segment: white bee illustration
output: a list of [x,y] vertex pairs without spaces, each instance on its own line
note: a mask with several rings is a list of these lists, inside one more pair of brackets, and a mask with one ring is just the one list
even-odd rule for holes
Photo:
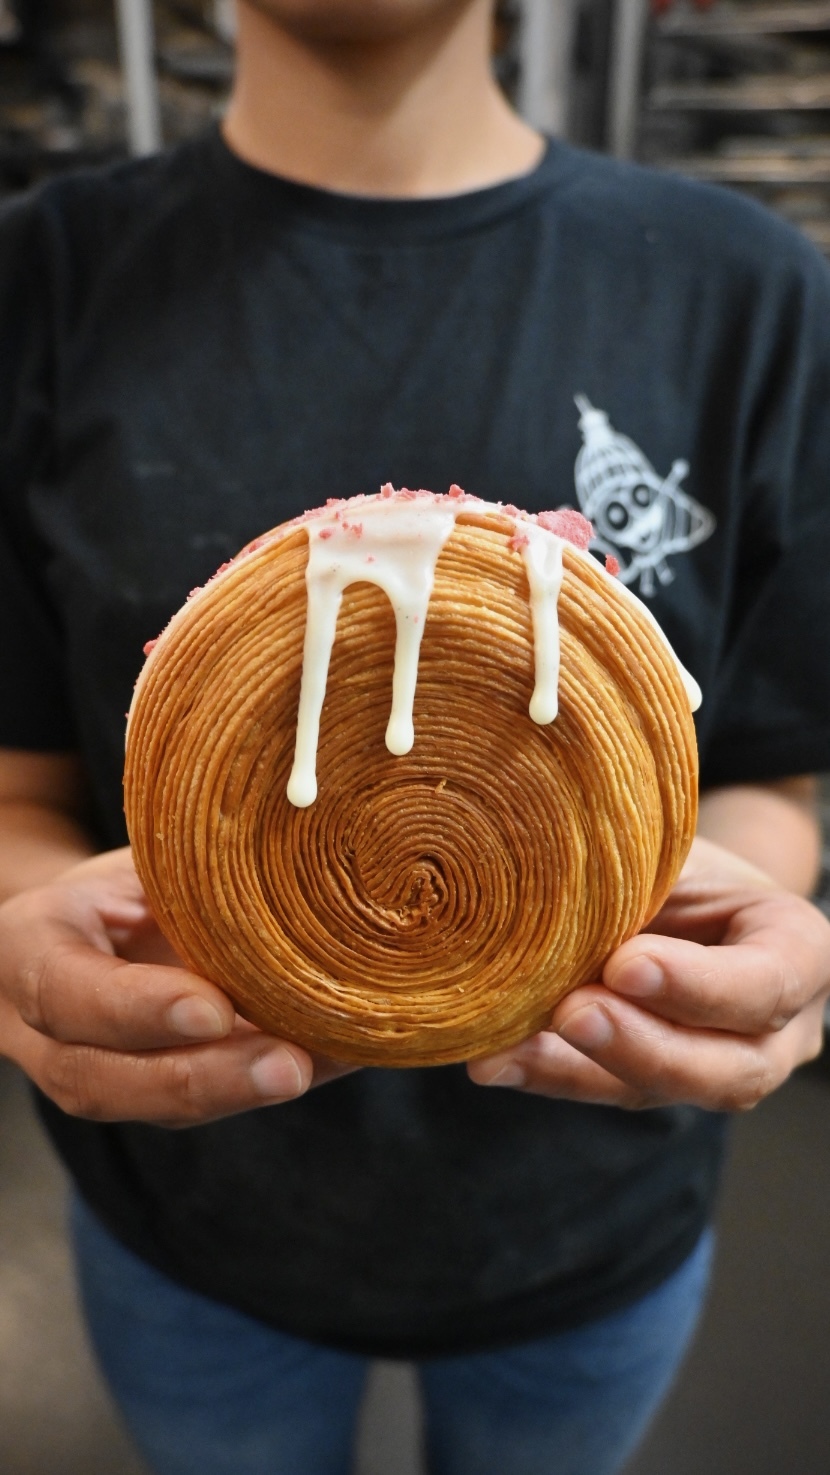
[[676,460],[668,476],[662,479],[632,440],[614,430],[606,413],[595,408],[585,396],[579,395],[574,398],[580,413],[579,425],[584,442],[575,465],[576,490],[582,512],[593,523],[596,535],[592,548],[615,557],[620,564],[619,577],[626,584],[633,584],[639,576],[639,593],[647,598],[656,592],[655,577],[663,586],[673,581],[674,573],[667,563],[668,556],[692,549],[711,535],[716,525],[713,515],[681,489],[680,485],[689,472],[688,462]]

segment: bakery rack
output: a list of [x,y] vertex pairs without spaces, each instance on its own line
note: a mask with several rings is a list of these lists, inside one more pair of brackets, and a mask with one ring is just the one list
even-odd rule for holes
[[651,14],[647,0],[617,0],[619,29],[626,31],[627,49],[612,70],[610,91],[615,100],[609,143],[613,151],[673,169],[694,178],[729,185],[755,196],[800,226],[823,250],[830,254],[830,0],[715,0],[707,9],[679,0],[658,18]]
[[0,0],[0,194],[12,191],[67,168],[145,153],[194,133],[221,113],[233,70],[232,38],[228,34],[227,0]]

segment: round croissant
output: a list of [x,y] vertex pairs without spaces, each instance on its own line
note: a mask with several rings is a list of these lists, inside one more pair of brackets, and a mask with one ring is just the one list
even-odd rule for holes
[[468,1060],[508,1046],[543,1028],[564,992],[599,975],[606,957],[656,913],[679,874],[696,822],[696,748],[690,705],[674,655],[644,607],[586,552],[564,543],[564,574],[558,605],[561,651],[558,716],[541,726],[528,713],[534,682],[534,632],[517,518],[499,507],[464,498],[436,564],[418,664],[412,751],[395,757],[384,745],[393,679],[396,616],[380,587],[360,582],[345,589],[327,681],[317,751],[317,798],[301,808],[286,797],[294,756],[307,609],[308,525],[301,519],[260,538],[191,599],[156,643],[140,677],[130,715],[125,776],[126,815],[137,869],[164,934],[188,965],[225,989],[243,1015],[266,1031],[346,1062],[400,1067]]

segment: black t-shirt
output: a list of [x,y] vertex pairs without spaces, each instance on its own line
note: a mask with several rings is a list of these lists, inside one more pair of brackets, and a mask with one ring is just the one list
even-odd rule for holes
[[[125,713],[143,648],[192,588],[254,535],[310,506],[392,482],[443,490],[454,480],[481,497],[539,508],[582,505],[704,689],[699,728],[704,784],[760,779],[830,767],[830,499],[830,275],[813,249],[781,223],[736,197],[554,145],[528,177],[458,199],[381,202],[341,197],[280,180],[241,164],[214,133],[171,154],[97,174],[64,178],[3,211],[0,228],[0,744],[43,750],[78,747],[89,772],[98,837],[105,846],[124,842],[120,787]],[[125,1243],[180,1281],[287,1330],[340,1345],[410,1355],[497,1343],[573,1324],[633,1299],[671,1271],[691,1248],[711,1207],[722,1138],[721,1119],[685,1108],[631,1114],[473,1087],[461,1067],[405,1072],[363,1071],[290,1104],[182,1132],[75,1121],[42,1102],[49,1130],[91,1205]]]

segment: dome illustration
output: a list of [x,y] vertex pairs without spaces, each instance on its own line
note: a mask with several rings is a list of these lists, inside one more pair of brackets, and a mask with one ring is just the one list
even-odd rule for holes
[[620,563],[620,578],[628,585],[639,579],[641,595],[653,595],[658,584],[668,584],[675,576],[667,561],[670,555],[688,551],[712,535],[716,521],[710,512],[680,488],[689,471],[688,462],[676,460],[667,476],[662,478],[634,442],[614,429],[605,411],[595,408],[585,396],[578,395],[575,401],[580,413],[579,425],[584,442],[575,465],[575,484],[581,511],[594,525],[596,536],[593,546],[599,551],[614,555]]

